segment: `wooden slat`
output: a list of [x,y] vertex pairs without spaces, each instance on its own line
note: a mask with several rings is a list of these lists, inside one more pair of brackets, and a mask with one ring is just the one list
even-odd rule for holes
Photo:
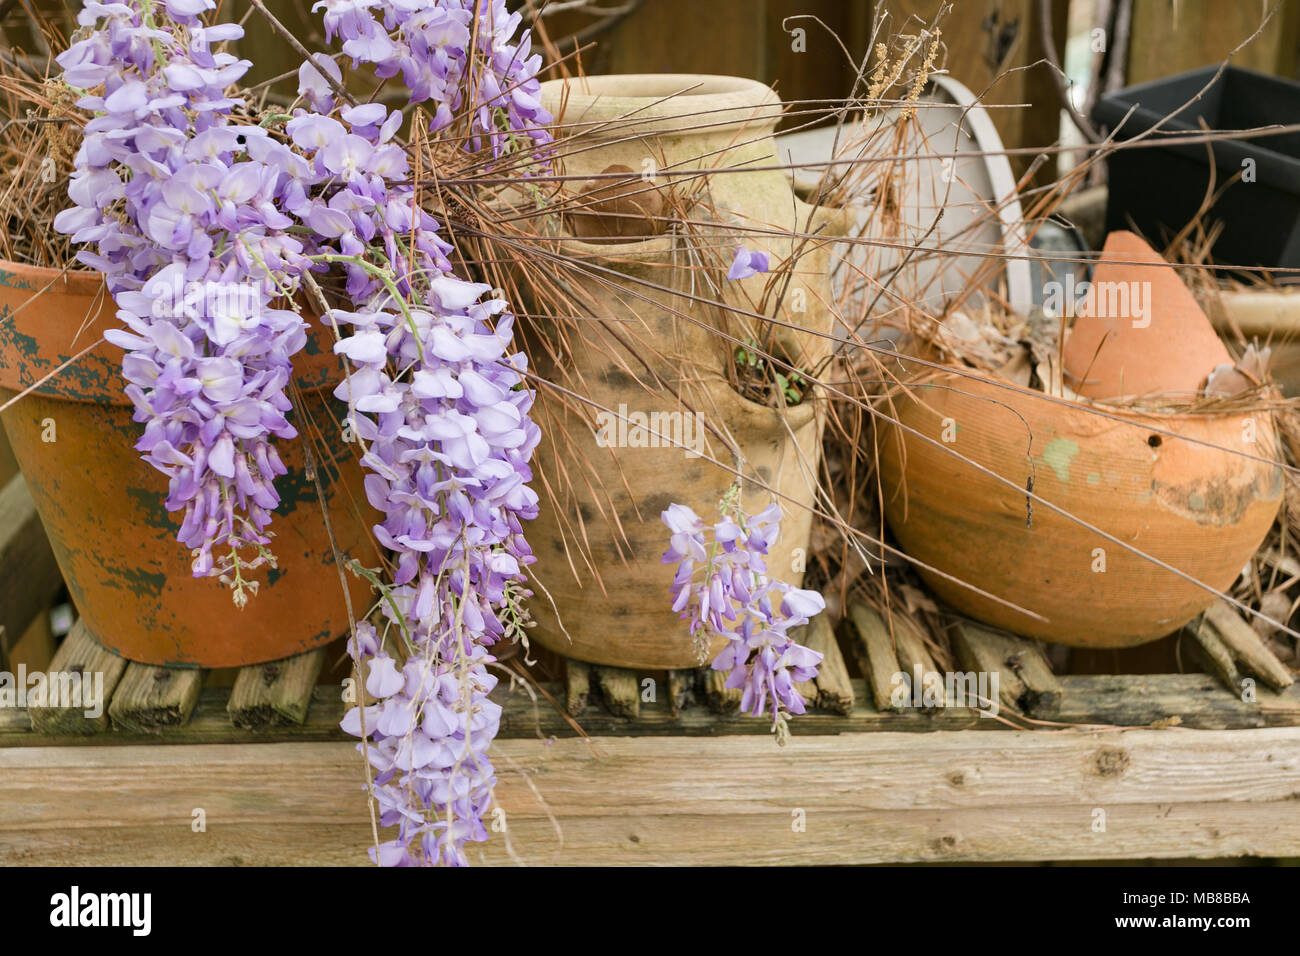
[[[1220,3],[1215,0],[1179,0],[1177,4],[1156,0],[1135,0],[1128,52],[1128,83],[1132,85],[1179,73],[1202,66],[1220,63],[1231,54],[1233,65],[1289,77],[1295,70],[1298,37],[1300,33],[1300,11],[1295,4]],[[1251,42],[1236,50],[1258,30],[1269,8],[1277,8],[1266,28]]]
[[2,423],[0,423],[0,488],[6,487],[10,480],[19,473],[18,465]]
[[851,680],[832,627],[828,618],[823,614],[812,619],[807,627],[806,636],[806,647],[824,654],[816,681],[816,705],[825,710],[840,714],[850,714],[854,709],[855,697]]
[[184,725],[197,702],[203,679],[203,671],[196,669],[167,668],[130,662],[109,707],[109,715],[114,725],[136,733],[160,734]]
[[312,694],[323,663],[325,651],[321,648],[283,660],[241,668],[236,678],[227,709],[232,723],[238,727],[252,729],[275,725],[289,724],[300,725],[305,720]]
[[696,696],[696,689],[699,677],[699,670],[670,670],[667,676],[670,707],[673,715],[677,716],[685,709],[694,704]]
[[[916,684],[919,676],[920,690],[914,690],[912,700],[923,700],[925,688],[932,686],[943,687],[943,678],[926,646],[922,636],[907,618],[900,615],[893,618],[892,635],[900,671],[907,675],[909,688]],[[890,622],[886,622],[887,629]]]
[[862,604],[852,604],[849,610],[850,624],[857,639],[857,647],[860,665],[866,677],[876,709],[882,713],[895,709],[891,700],[893,677],[900,669],[892,638],[886,624],[875,610]]
[[127,665],[126,661],[103,648],[88,632],[79,620],[59,647],[50,665],[50,673],[80,673],[83,681],[89,679],[98,682],[102,673],[102,697],[99,715],[87,716],[85,707],[48,706],[40,707],[29,706],[26,711],[31,729],[39,734],[60,736],[100,733],[108,728],[108,707]]
[[[1300,790],[1300,728],[1275,728],[1249,732],[1135,731],[1105,733],[853,734],[795,740],[784,749],[763,738],[686,739],[500,740],[493,746],[503,768],[497,790],[517,860],[534,864],[866,864],[888,862],[1112,859],[1300,855],[1293,794]],[[295,863],[365,863],[370,819],[358,786],[357,753],[348,743],[0,749],[0,864]],[[486,863],[509,863],[504,839],[496,833],[488,843],[471,847],[471,857]],[[189,825],[194,809],[203,808],[208,832],[195,835]],[[1105,830],[1092,828],[1097,809],[1105,811]],[[807,826],[800,832],[790,824],[800,810]]]
[[628,669],[592,665],[591,670],[605,707],[616,717],[635,719],[639,716],[641,703],[639,686],[636,673]]
[[729,673],[708,668],[704,673],[703,682],[703,692],[708,709],[715,714],[726,716],[737,714],[743,697],[743,691],[738,688],[729,688],[725,686]]
[[47,609],[61,585],[62,579],[52,550],[46,536],[24,477],[20,474],[13,477],[0,491],[0,617],[0,626],[6,630],[10,641],[15,641],[25,633],[30,623],[40,611]]
[[566,708],[569,714],[576,717],[584,713],[588,705],[590,693],[590,664],[568,658],[566,662]]
[[[940,24],[944,49],[940,63],[952,77],[970,88],[986,107],[1005,147],[1042,147],[1059,139],[1060,105],[1049,67],[1044,63],[1042,37],[1036,0],[985,0],[977,3],[955,2]],[[886,32],[916,33],[920,25],[910,16],[917,15],[927,24],[932,21],[945,0],[894,0],[874,4],[877,12],[886,11],[892,16]],[[1063,55],[1068,29],[1063,2],[1053,2],[1053,40],[1059,55]],[[1023,175],[1032,157],[1015,155],[1008,158],[1017,177]],[[1040,185],[1056,178],[1053,164],[1049,164],[1037,174]]]
[[1227,689],[1234,694],[1241,693],[1241,679],[1232,652],[1218,636],[1217,630],[1202,618],[1192,622],[1185,626],[1182,633],[1188,637],[1193,648],[1208,671],[1218,677]]
[[972,671],[998,674],[1000,701],[1020,712],[1039,717],[1051,717],[1060,710],[1061,688],[1039,643],[964,620],[953,622],[952,633],[956,650],[963,666]]
[[1294,723],[1300,720],[1300,698],[1292,687],[1279,696],[1262,687],[1257,692],[1258,703],[1246,703],[1223,688],[1216,677],[1206,674],[1177,675],[1075,675],[1062,679],[1062,701],[1056,720],[1069,723],[1103,724],[1123,726],[1144,726],[1160,722],[1176,722],[1182,725],[1209,729],[1261,727],[1280,722]]
[[[1260,687],[1255,703],[1247,703],[1224,689],[1208,674],[1116,677],[1062,676],[1062,706],[1059,720],[1088,724],[1139,726],[1167,723],[1176,716],[1184,728],[1227,729],[1300,725],[1300,686],[1279,695]],[[92,738],[63,738],[33,732],[25,710],[0,707],[0,748],[92,743],[96,745],[222,743],[348,740],[338,727],[345,708],[335,687],[316,687],[306,721],[300,727],[267,727],[254,733],[234,727],[227,716],[228,688],[203,688],[189,722],[160,737],[118,729]],[[1005,732],[1015,723],[983,718],[968,708],[910,709],[895,713],[874,710],[863,680],[851,681],[858,704],[849,716],[815,710],[790,721],[794,738],[856,733],[982,730]],[[721,716],[707,707],[692,707],[674,715],[666,695],[651,703],[642,703],[639,720],[629,721],[593,707],[577,721],[584,736],[770,736],[770,721],[733,713]],[[542,702],[536,706],[525,692],[500,695],[503,708],[500,738],[577,737],[568,717]],[[554,699],[563,698],[563,684],[543,684]]]
[[1291,685],[1295,681],[1290,672],[1264,644],[1255,631],[1238,613],[1232,606],[1220,600],[1215,602],[1205,613],[1205,619],[1215,630],[1218,636],[1245,668],[1275,689],[1282,689]]

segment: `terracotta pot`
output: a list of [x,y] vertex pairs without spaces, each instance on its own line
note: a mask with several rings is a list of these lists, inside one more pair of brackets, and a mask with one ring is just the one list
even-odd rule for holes
[[[1236,451],[1272,460],[1278,442],[1268,413],[1194,414],[1143,414],[1096,404],[1123,420],[1099,417],[1078,403],[1057,404],[1038,394],[950,373],[931,373],[912,381],[909,395],[895,395],[896,421],[944,444],[939,448],[890,424],[879,428],[878,449],[889,526],[907,554],[963,581],[1044,617],[1046,622],[1034,620],[931,572],[921,572],[930,588],[959,611],[1002,628],[1051,641],[1085,647],[1125,647],[1156,639],[1179,628],[1211,604],[1215,596],[1036,502],[1029,519],[1026,495],[1018,492],[1032,476],[1034,492],[1065,511],[1217,589],[1226,590],[1261,543],[1277,513],[1284,485],[1279,467],[1239,456]],[[1012,481],[1011,488],[947,453],[948,448]],[[1158,433],[1156,429],[1219,447],[1213,448]]]
[[[1089,314],[1076,317],[1064,343],[1063,362],[1068,384],[1082,397],[1106,401],[1168,394],[1190,400],[1218,365],[1232,362],[1209,319],[1174,268],[1143,240],[1131,232],[1119,231],[1109,234],[1091,283],[1095,294]],[[1140,296],[1141,309],[1136,308],[1133,292]]]
[[[134,422],[120,373],[121,350],[104,342],[72,360],[116,323],[115,310],[96,273],[55,271],[5,262],[0,265],[0,403],[71,362],[5,411],[2,418],[77,609],[92,635],[111,650],[131,660],[173,666],[232,667],[278,659],[321,646],[347,630],[348,620],[314,484],[304,473],[302,438],[276,446],[289,472],[275,483],[283,500],[272,525],[278,570],[260,572],[261,589],[241,612],[233,606],[230,591],[214,579],[193,579],[188,551],[174,539],[181,515],[165,511],[166,478],[139,459],[134,447],[143,426]],[[314,322],[308,348],[295,366],[296,380],[308,397],[293,419],[305,435],[309,415],[326,438],[313,446],[330,511],[334,535],[342,552],[372,566],[379,560],[367,530],[374,520],[362,490],[360,470],[335,424],[340,410],[325,389],[338,374],[327,331]],[[350,579],[353,604],[359,613],[368,605],[367,586]]]
[[[592,264],[592,276],[565,276],[593,305],[589,317],[564,324],[566,348],[558,367],[539,366],[542,376],[565,385],[593,404],[579,409],[551,390],[540,388],[535,415],[544,433],[536,469],[557,501],[553,507],[544,491],[542,515],[526,529],[538,560],[529,573],[541,586],[529,606],[539,624],[529,637],[565,656],[608,665],[645,669],[684,668],[700,665],[686,624],[671,609],[670,585],[674,568],[659,561],[669,538],[659,514],[672,502],[688,505],[707,521],[716,521],[717,504],[734,480],[732,455],[710,427],[733,438],[741,454],[742,505],[752,513],[774,500],[764,484],[775,488],[785,514],[781,539],[768,561],[769,573],[796,584],[802,579],[802,550],[807,548],[823,417],[822,400],[814,394],[785,411],[747,401],[727,383],[727,369],[734,347],[710,331],[722,310],[691,301],[689,294],[708,296],[682,237],[673,233],[628,242],[625,230],[616,244],[559,239],[561,253]],[[634,75],[577,80],[565,91],[563,82],[543,84],[543,102],[578,134],[563,145],[565,174],[588,178],[614,165],[640,171],[649,156],[661,171],[677,163],[679,168],[776,165],[772,134],[780,110],[777,96],[763,84],[734,77]],[[767,250],[774,266],[792,255],[792,230],[822,227],[827,238],[836,235],[835,216],[797,202],[781,170],[715,174],[703,181],[723,231],[741,224],[771,231],[761,236],[737,229],[727,246]],[[802,249],[792,280],[803,288],[806,312],[782,311],[778,319],[800,326],[781,334],[782,348],[808,369],[830,350],[828,245],[808,242]],[[728,302],[758,302],[766,275],[721,285]],[[686,441],[700,458],[648,431],[637,432],[636,422]],[[620,425],[617,415],[603,419],[610,429],[596,428],[595,409],[607,409],[635,420]],[[671,291],[649,290],[638,280],[653,282]],[[690,95],[663,99],[671,92],[694,88]],[[686,414],[674,391],[701,419]],[[644,388],[638,381],[672,386]]]

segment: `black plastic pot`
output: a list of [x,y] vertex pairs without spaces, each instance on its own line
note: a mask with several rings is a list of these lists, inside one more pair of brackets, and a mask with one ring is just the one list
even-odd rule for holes
[[[1229,66],[1203,96],[1140,145],[1114,153],[1108,160],[1109,184],[1107,230],[1135,228],[1154,241],[1172,236],[1196,216],[1210,187],[1212,167],[1216,192],[1233,175],[1249,167],[1254,181],[1238,181],[1226,189],[1207,214],[1206,224],[1219,219],[1225,226],[1211,253],[1216,263],[1246,266],[1300,267],[1300,132],[1211,143],[1149,145],[1153,139],[1201,132],[1200,119],[1212,130],[1233,130],[1300,123],[1300,83]],[[1117,91],[1099,99],[1092,116],[1100,125],[1117,130],[1121,142],[1143,133],[1197,95],[1213,77],[1218,67],[1212,66]]]

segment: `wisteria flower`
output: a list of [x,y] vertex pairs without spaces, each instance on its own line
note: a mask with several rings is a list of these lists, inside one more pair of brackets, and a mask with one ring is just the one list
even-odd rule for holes
[[[78,17],[87,31],[59,59],[66,82],[84,92],[78,105],[90,113],[69,194],[74,204],[55,224],[83,247],[77,258],[103,273],[123,326],[105,336],[124,351],[123,372],[141,429],[140,453],[170,479],[167,507],[184,513],[178,537],[193,552],[193,573],[229,582],[239,603],[257,589],[247,572],[272,561],[268,526],[279,499],[273,482],[285,472],[274,442],[295,437],[287,393],[294,355],[306,345],[305,324],[295,310],[276,307],[295,298],[311,271],[341,270],[348,302],[325,315],[348,373],[334,391],[362,445],[367,500],[383,515],[374,535],[395,559],[391,584],[379,580],[386,633],[363,622],[349,641],[349,653],[369,670],[366,688],[377,703],[350,709],[342,722],[376,772],[372,791],[383,825],[398,827],[398,837],[371,850],[376,862],[388,865],[467,863],[464,844],[485,839],[495,777],[487,752],[499,723],[489,647],[526,627],[527,569],[533,560],[522,526],[538,513],[529,460],[539,440],[523,356],[512,349],[513,319],[486,286],[454,275],[448,244],[409,179],[407,153],[395,140],[404,116],[379,104],[345,105],[338,64],[321,52],[302,65],[293,116],[269,115],[256,126],[231,89],[251,65],[218,47],[243,35],[238,25],[203,23],[215,0],[89,0]],[[326,30],[356,66],[368,63],[381,79],[401,75],[415,102],[428,103],[435,133],[460,119],[468,129],[463,148],[496,156],[544,147],[550,140],[536,76],[541,60],[503,0],[321,0]]]
[[662,561],[678,566],[671,588],[673,609],[688,622],[698,650],[705,653],[715,635],[726,638],[727,644],[712,662],[712,669],[729,672],[726,687],[743,689],[741,710],[759,717],[770,707],[778,742],[785,743],[787,714],[803,714],[806,705],[794,684],[815,678],[823,654],[800,645],[787,633],[825,609],[821,595],[768,577],[765,557],[780,535],[781,508],[775,502],[753,516],[745,516],[734,503],[736,488],[722,501],[722,517],[712,527],[711,541],[704,521],[689,507],[674,503],[660,515],[670,532],[670,542]]
[[739,247],[727,274],[728,280],[741,280],[760,273],[767,273],[769,269],[769,258],[766,252],[754,250],[748,250],[743,247]]

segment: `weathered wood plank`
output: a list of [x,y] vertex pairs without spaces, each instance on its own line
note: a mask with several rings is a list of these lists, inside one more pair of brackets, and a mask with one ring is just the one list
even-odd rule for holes
[[1063,692],[1061,706],[1055,720],[1068,723],[1105,724],[1123,726],[1142,726],[1175,720],[1183,726],[1211,729],[1261,727],[1281,723],[1300,724],[1300,697],[1293,688],[1282,694],[1274,694],[1262,688],[1257,691],[1257,702],[1247,702],[1225,690],[1212,674],[1184,674],[1180,675],[1075,675],[1062,679]]
[[108,729],[108,707],[127,665],[126,661],[103,648],[88,632],[82,622],[78,621],[59,647],[48,669],[53,674],[80,674],[83,682],[92,681],[97,694],[102,691],[102,697],[98,702],[98,714],[88,715],[86,706],[50,706],[56,701],[50,701],[44,706],[28,706],[26,712],[31,730],[43,735],[70,735],[95,734]]
[[703,683],[704,694],[707,706],[715,714],[725,716],[735,715],[738,711],[743,697],[743,691],[738,688],[726,688],[727,673],[709,668],[704,672]]
[[[1293,796],[1300,790],[1300,728],[1274,728],[1255,731],[1127,731],[1107,733],[859,734],[800,739],[781,749],[765,738],[691,739],[500,740],[495,746],[502,758],[498,793],[516,856],[529,863],[781,864],[1160,857],[1279,856],[1300,854]],[[347,743],[0,749],[0,864],[356,862],[363,865],[370,829],[355,750]],[[504,839],[497,834],[472,854],[491,864],[508,862]],[[203,808],[207,833],[192,832],[193,812]],[[1106,831],[1092,829],[1096,808],[1106,811]],[[807,824],[801,833],[790,825],[799,810]]]
[[5,487],[13,477],[19,473],[18,465],[3,425],[0,422],[0,488]]
[[109,715],[114,725],[135,733],[160,734],[184,725],[197,702],[203,679],[203,671],[196,669],[169,668],[130,662],[108,708]]
[[[566,845],[560,849],[550,820],[510,815],[510,839],[521,862],[533,865],[836,865],[1118,860],[1297,856],[1300,852],[1285,808],[1277,804],[1225,803],[1172,806],[1107,804],[1107,831],[1092,833],[1090,812],[1074,807],[1019,807],[995,812],[984,810],[819,812],[811,817],[812,835],[791,833],[791,813],[776,811],[733,817],[679,813],[628,817],[565,817],[560,821]],[[298,814],[269,824],[216,819],[203,834],[190,832],[190,819],[176,806],[166,821],[149,825],[85,827],[74,839],[59,839],[46,829],[0,833],[0,863],[11,866],[368,866],[369,822],[361,810],[346,822],[316,822],[310,819],[317,806],[294,794]],[[473,865],[509,864],[501,834],[493,834],[489,843],[468,848]],[[358,801],[355,785],[349,797]]]
[[[913,699],[921,699],[925,688],[937,681],[937,686],[942,689],[943,679],[921,635],[904,616],[898,615],[893,620],[892,635],[900,672],[906,675],[909,688],[919,680],[922,693],[913,693]],[[885,626],[890,627],[887,620]]]
[[[1144,727],[1177,717],[1182,726],[1215,729],[1300,725],[1300,695],[1294,688],[1281,695],[1260,689],[1256,703],[1244,702],[1225,691],[1205,675],[1160,675],[1123,677],[1069,676],[1062,678],[1063,702],[1061,718],[1077,723]],[[347,739],[337,728],[344,706],[333,689],[316,688],[306,723],[296,730],[267,726],[253,735],[231,726],[226,715],[227,693],[222,689],[204,689],[190,722],[160,738],[135,735],[120,730],[94,740],[97,745],[139,742],[182,743],[244,742],[250,740],[316,740]],[[852,681],[860,703],[849,716],[811,710],[791,723],[795,736],[887,731],[920,732],[969,729],[1002,730],[1008,726],[1002,722],[980,718],[965,707],[880,713],[868,706],[863,681]],[[634,722],[595,709],[578,721],[585,734],[601,736],[674,736],[767,735],[769,724],[737,714],[721,715],[697,707],[674,716],[667,701],[642,704],[640,718]],[[572,736],[575,732],[564,716],[543,705],[535,707],[525,694],[505,696],[500,737]],[[65,741],[31,732],[23,710],[0,709],[0,746],[59,745]],[[561,685],[547,686],[555,697],[562,693]],[[1208,704],[1197,699],[1207,692],[1211,695]]]
[[674,717],[679,716],[682,711],[694,704],[699,674],[698,670],[670,670],[667,675],[670,708]]
[[592,665],[591,670],[605,707],[617,718],[636,719],[640,712],[640,690],[636,673],[628,669]]
[[318,649],[279,661],[241,668],[231,692],[227,709],[232,723],[238,727],[250,729],[275,724],[302,724],[306,717],[314,688],[324,661],[324,648]]
[[[1058,722],[1146,727],[1176,717],[1183,728],[1225,729],[1300,725],[1300,688],[1294,686],[1281,695],[1259,688],[1256,701],[1247,703],[1223,689],[1207,674],[1116,677],[1066,676],[1061,678],[1063,707]],[[316,687],[305,723],[297,727],[267,726],[251,732],[232,726],[227,715],[228,688],[203,688],[189,722],[160,737],[120,729],[92,738],[63,738],[33,732],[25,710],[0,707],[0,748],[92,744],[98,745],[220,743],[349,740],[338,728],[345,707],[335,687]],[[1010,726],[1002,720],[985,719],[968,708],[905,709],[901,712],[878,712],[871,707],[864,682],[854,678],[852,685],[858,704],[849,716],[814,709],[790,723],[794,738],[867,732],[921,733],[975,729],[1005,731]],[[586,736],[770,736],[770,722],[737,714],[720,715],[703,706],[685,709],[675,715],[666,696],[641,704],[639,720],[629,721],[594,707],[576,721]],[[536,706],[526,693],[497,695],[503,705],[500,738],[573,737],[577,735],[567,718],[542,702]],[[565,687],[558,683],[544,685],[553,698],[561,699]]]
[[[4,628],[11,642],[15,642],[24,635],[30,623],[39,612],[48,608],[63,581],[24,477],[19,474],[12,477],[0,490],[0,583],[0,627]],[[21,582],[21,586],[14,586],[14,582]]]
[[829,620],[824,614],[811,620],[806,630],[806,646],[824,655],[816,681],[817,692],[816,705],[822,709],[844,715],[852,713],[855,702],[855,696],[848,670]]
[[[56,643],[51,625],[49,610],[42,610],[31,620],[26,632],[9,646],[5,669],[15,673],[21,665],[29,672],[46,669],[53,658],[56,648]],[[6,638],[0,629],[0,644],[4,644]]]
[[1275,689],[1282,690],[1295,682],[1290,672],[1263,643],[1258,634],[1237,612],[1233,607],[1222,601],[1216,601],[1205,613],[1205,619],[1215,630],[1218,636],[1245,668]]
[[576,717],[584,713],[587,708],[590,692],[590,664],[572,659],[567,659],[566,664],[566,708],[569,714]]
[[1230,692],[1238,695],[1241,691],[1241,680],[1232,652],[1218,636],[1217,630],[1202,618],[1194,621],[1184,627],[1182,633],[1187,637],[1203,665],[1216,676]]
[[1233,65],[1283,76],[1290,76],[1295,69],[1300,21],[1300,10],[1293,4],[1277,4],[1267,26],[1258,37],[1238,50],[1238,46],[1254,34],[1273,5],[1245,3],[1227,4],[1206,0],[1182,0],[1175,4],[1139,0],[1134,3],[1128,55],[1127,79],[1130,84],[1146,83],[1157,78],[1170,76],[1201,66],[1220,63],[1232,53]]
[[876,709],[883,713],[893,709],[891,688],[893,677],[899,670],[899,663],[888,628],[878,613],[863,604],[852,604],[849,609],[850,624],[858,640],[857,648],[861,667],[866,678]]
[[1060,710],[1061,686],[1041,648],[1036,642],[964,620],[954,621],[952,632],[959,659],[965,667],[976,672],[998,673],[1000,700],[1020,712],[1039,717],[1052,717]]

